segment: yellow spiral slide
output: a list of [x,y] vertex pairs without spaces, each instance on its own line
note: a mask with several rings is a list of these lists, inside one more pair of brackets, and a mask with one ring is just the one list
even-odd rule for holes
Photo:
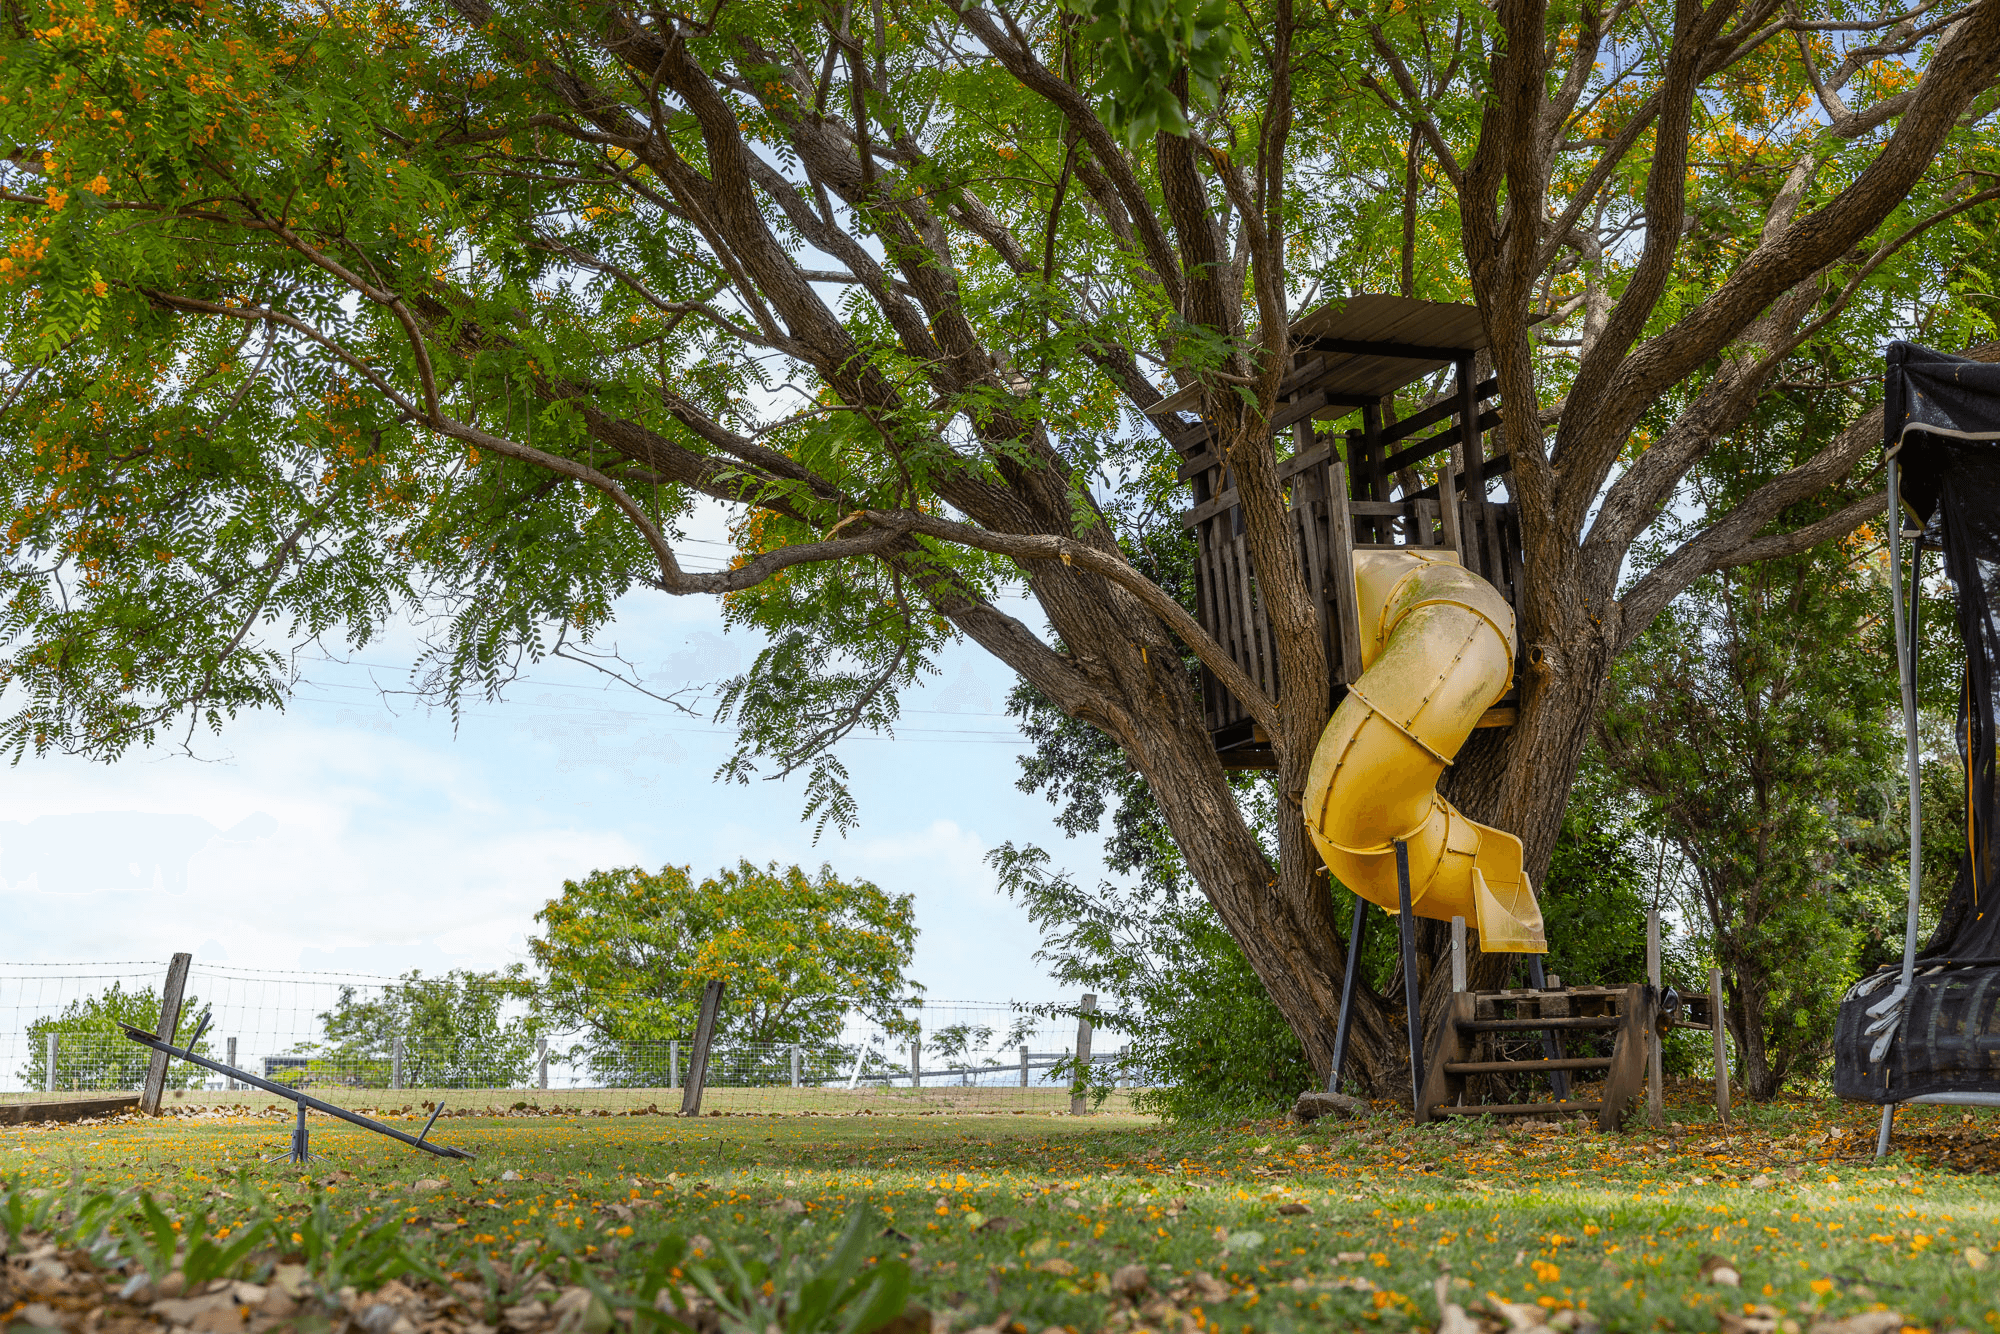
[[1364,672],[1335,711],[1316,748],[1302,802],[1310,834],[1331,873],[1352,891],[1394,913],[1400,908],[1394,841],[1408,844],[1413,914],[1441,920],[1462,917],[1477,927],[1483,952],[1546,953],[1542,916],[1523,870],[1522,844],[1511,834],[1472,821],[1437,794],[1436,784],[1483,714],[1510,686],[1516,641],[1513,612],[1499,592],[1445,550],[1358,550],[1354,556]]

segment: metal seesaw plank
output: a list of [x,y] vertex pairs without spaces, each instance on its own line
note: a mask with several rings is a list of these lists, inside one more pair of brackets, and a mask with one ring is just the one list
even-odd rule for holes
[[299,1091],[173,1045],[131,1025],[120,1023],[121,1027],[129,1039],[158,1051],[246,1083],[254,1087],[372,1131],[380,1133],[441,1157],[472,1160],[476,1155],[468,1151],[427,1141],[370,1118],[305,1094]]

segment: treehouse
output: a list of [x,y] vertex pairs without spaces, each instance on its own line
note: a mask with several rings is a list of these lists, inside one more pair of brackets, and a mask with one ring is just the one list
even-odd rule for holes
[[[1319,307],[1292,326],[1293,366],[1281,387],[1272,429],[1303,568],[1319,607],[1333,681],[1330,707],[1337,706],[1364,669],[1364,631],[1357,601],[1357,553],[1419,549],[1448,554],[1493,586],[1510,607],[1518,608],[1521,559],[1517,508],[1504,493],[1508,457],[1486,447],[1500,420],[1496,381],[1475,382],[1475,361],[1486,339],[1475,308],[1365,293]],[[1275,693],[1279,669],[1246,543],[1235,482],[1199,412],[1199,394],[1190,388],[1171,395],[1147,410],[1182,457],[1179,476],[1191,484],[1193,505],[1182,518],[1196,533],[1198,616],[1205,627],[1254,681]],[[1274,764],[1269,740],[1216,678],[1204,668],[1201,687],[1209,732],[1226,767],[1267,768]],[[1448,372],[1431,405],[1398,420],[1394,400],[1399,390]],[[1508,725],[1515,717],[1511,689],[1479,718],[1478,726]]]

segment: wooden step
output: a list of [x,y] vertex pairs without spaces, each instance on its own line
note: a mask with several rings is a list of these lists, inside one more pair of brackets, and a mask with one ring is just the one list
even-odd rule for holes
[[[1563,1112],[1594,1113],[1600,1130],[1615,1131],[1627,1120],[1645,1079],[1646,1034],[1656,1019],[1654,997],[1643,984],[1633,984],[1620,988],[1565,988],[1547,991],[1456,993],[1450,996],[1438,1045],[1429,1054],[1426,1073],[1415,1095],[1418,1120],[1485,1115],[1518,1117]],[[1452,1106],[1468,1096],[1465,1084],[1470,1077],[1537,1074],[1552,1085],[1546,1102]],[[1494,1060],[1495,1052],[1479,1050],[1489,1034],[1539,1034],[1542,1059]],[[1608,1056],[1570,1057],[1558,1045],[1564,1032],[1603,1033],[1614,1039]],[[1605,1081],[1596,1101],[1570,1101],[1567,1082],[1573,1072],[1591,1072]],[[1518,1004],[1522,1017],[1502,1018],[1508,1011],[1499,1006]],[[1598,1012],[1578,1015],[1579,1008]]]
[[1486,1115],[1503,1116],[1537,1115],[1560,1112],[1598,1112],[1604,1105],[1600,1102],[1563,1102],[1557,1103],[1501,1104],[1458,1106],[1443,1105],[1431,1108],[1431,1115],[1472,1116]]
[[1596,1016],[1592,1017],[1561,1017],[1457,1021],[1457,1029],[1462,1032],[1517,1032],[1547,1030],[1612,1030],[1621,1026],[1623,1019],[1615,1016]]
[[1514,1061],[1460,1062],[1446,1062],[1444,1067],[1447,1074],[1456,1075],[1525,1073],[1542,1073],[1554,1071],[1577,1071],[1609,1068],[1612,1063],[1611,1057],[1597,1058],[1545,1058]]

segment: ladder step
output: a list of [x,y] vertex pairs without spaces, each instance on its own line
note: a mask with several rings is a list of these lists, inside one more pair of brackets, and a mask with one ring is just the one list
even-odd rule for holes
[[1559,1112],[1596,1112],[1604,1105],[1600,1102],[1579,1102],[1453,1106],[1439,1105],[1431,1108],[1432,1115],[1476,1116],[1483,1115],[1506,1116],[1535,1115]]
[[1460,1021],[1456,1026],[1460,1032],[1514,1032],[1548,1030],[1609,1030],[1621,1027],[1625,1020],[1614,1016],[1592,1016]]
[[1608,1069],[1612,1063],[1612,1057],[1598,1058],[1567,1058],[1480,1062],[1447,1062],[1444,1067],[1446,1073],[1452,1075],[1527,1073],[1558,1071],[1578,1071],[1596,1069]]

